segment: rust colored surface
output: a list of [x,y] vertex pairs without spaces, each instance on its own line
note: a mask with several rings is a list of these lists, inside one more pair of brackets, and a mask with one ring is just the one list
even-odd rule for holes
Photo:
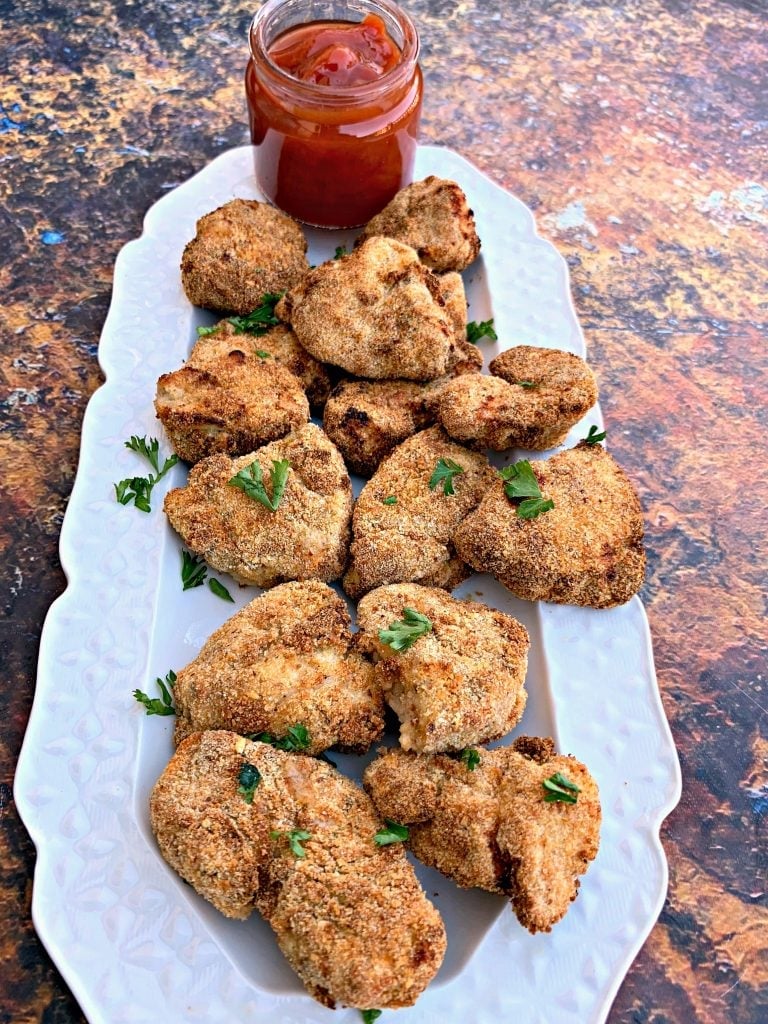
[[[768,17],[760,0],[645,0],[500,3],[409,0],[424,39],[425,139],[456,147],[535,210],[540,231],[552,239],[570,263],[574,297],[600,379],[611,448],[638,485],[646,512],[650,566],[644,597],[652,626],[660,687],[684,768],[684,799],[661,831],[670,864],[670,893],[659,921],[616,997],[610,1024],[755,1024],[768,1020],[768,736],[765,603],[768,532],[766,283],[768,194],[760,177],[768,165],[768,104],[763,70],[768,60]],[[0,218],[2,226],[0,563],[3,603],[0,636],[4,674],[0,736],[0,1022],[67,1024],[84,1018],[36,938],[29,916],[34,851],[12,804],[12,774],[33,695],[37,642],[46,608],[65,585],[57,560],[57,537],[76,466],[82,412],[100,378],[95,356],[117,250],[138,233],[148,205],[223,149],[247,141],[241,81],[250,8],[227,0],[135,3],[84,0],[76,8],[27,0],[19,4],[1,2]]]

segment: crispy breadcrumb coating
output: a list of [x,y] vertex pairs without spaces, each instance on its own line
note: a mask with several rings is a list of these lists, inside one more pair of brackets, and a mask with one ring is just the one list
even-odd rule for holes
[[[411,581],[451,589],[470,574],[462,560],[456,557],[451,538],[458,525],[477,507],[495,477],[484,456],[467,450],[450,441],[440,428],[432,427],[408,439],[388,456],[364,488],[357,501],[353,517],[353,540],[350,550],[350,567],[343,580],[344,590],[354,599],[383,584]],[[430,480],[440,458],[451,460],[464,470],[453,478],[454,495],[446,495],[442,483],[430,489]],[[385,499],[395,497],[396,503],[385,504]]]
[[454,181],[430,176],[422,181],[412,183],[399,191],[386,207],[365,226],[357,244],[377,235],[393,238],[412,246],[424,264],[437,272],[461,271],[472,263],[480,252],[480,240],[477,235],[473,213],[460,186]]
[[455,309],[446,311],[445,284],[420,263],[416,251],[403,244],[386,238],[371,238],[350,254],[323,264],[311,271],[276,306],[276,315],[290,323],[302,346],[318,359],[339,367],[354,375],[372,379],[431,380],[447,373],[464,355],[457,342]]
[[326,584],[313,580],[283,584],[255,599],[212,634],[194,660],[179,672],[173,692],[177,717],[176,742],[195,730],[227,729],[243,734],[267,733],[282,739],[290,727],[301,723],[309,732],[308,754],[316,754],[334,745],[361,754],[384,733],[383,700],[370,662],[357,650],[350,628],[350,618],[345,602]]
[[[525,682],[529,637],[525,628],[512,617],[478,603],[453,599],[442,590],[410,584],[397,584],[373,590],[359,602],[358,617],[362,647],[377,659],[376,676],[386,701],[400,717],[400,743],[403,749],[424,752],[453,751],[499,738],[511,730],[521,718],[526,704]],[[398,651],[380,640],[379,633],[403,618],[404,609],[411,609],[429,618],[431,629],[406,650]]]
[[298,224],[268,204],[251,200],[235,199],[198,219],[196,237],[186,245],[181,262],[182,284],[189,300],[195,305],[226,313],[246,314],[259,305],[264,294],[284,291],[296,285],[309,268],[306,258],[307,242]]
[[503,482],[498,478],[477,510],[462,522],[453,536],[456,552],[477,571],[493,573],[511,592],[522,599],[605,608],[627,602],[641,587],[644,576],[643,522],[639,499],[623,471],[602,446],[582,443],[549,459],[531,463],[544,499],[554,500],[554,508],[531,519],[518,517],[515,504],[506,497]]
[[[172,527],[179,533],[187,547],[219,571],[226,572],[242,583],[268,587],[290,580],[319,579],[328,582],[338,578],[344,570],[349,542],[352,495],[350,479],[340,455],[319,427],[309,423],[282,439],[260,449],[256,453],[232,459],[224,455],[211,456],[192,467],[186,486],[168,492],[163,505]],[[270,480],[273,461],[288,460],[290,464],[284,495],[274,513],[228,481],[256,460],[260,463],[268,496],[272,494]]]
[[[598,852],[601,815],[598,787],[585,766],[573,757],[555,754],[553,740],[522,736],[510,747],[492,750],[478,749],[479,765],[472,771],[460,760],[443,755],[413,755],[400,750],[385,750],[365,771],[364,784],[381,814],[410,827],[409,847],[420,860],[445,874],[463,888],[476,887],[507,895],[521,924],[533,933],[550,930],[564,916],[579,890],[579,879]],[[576,803],[546,802],[543,782],[558,772],[580,788]]]
[[[281,950],[313,997],[330,1008],[339,1003],[360,1008],[398,1008],[412,1005],[437,972],[446,948],[445,929],[437,911],[428,901],[400,844],[378,846],[373,839],[382,824],[366,794],[327,764],[313,758],[283,752],[227,732],[195,733],[181,744],[155,786],[150,801],[151,823],[162,855],[172,868],[227,917],[246,918],[256,908],[273,928]],[[244,765],[251,765],[259,775],[249,803],[239,790]],[[310,835],[298,841],[301,857],[291,850],[290,834],[297,830]]]
[[212,363],[217,364],[221,358],[235,352],[242,352],[247,361],[268,359],[284,367],[298,378],[313,409],[322,407],[330,392],[332,384],[330,374],[324,365],[313,358],[299,343],[294,333],[285,324],[270,328],[265,334],[256,335],[245,332],[237,332],[235,326],[225,319],[216,324],[216,330],[201,337],[197,340],[186,364],[205,369]]

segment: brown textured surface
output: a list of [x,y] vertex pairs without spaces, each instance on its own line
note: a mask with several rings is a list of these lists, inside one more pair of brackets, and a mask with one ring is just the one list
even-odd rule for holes
[[[768,489],[764,437],[768,388],[765,321],[766,191],[755,184],[768,159],[763,69],[768,55],[766,8],[760,0],[523,1],[508,24],[508,3],[409,0],[423,34],[426,83],[424,138],[452,144],[535,209],[540,230],[557,244],[572,266],[574,296],[600,380],[611,449],[637,483],[646,512],[650,565],[644,596],[651,619],[660,685],[683,765],[685,796],[661,833],[670,861],[670,892],[662,916],[616,997],[610,1024],[757,1024],[768,1016],[768,745],[764,608]],[[108,303],[113,260],[121,244],[138,234],[146,207],[218,152],[247,140],[240,82],[250,6],[228,2],[80,2],[76,20],[65,4],[0,1],[2,88],[0,119],[3,333],[0,540],[3,611],[0,634],[5,683],[0,711],[0,1022],[66,1024],[83,1019],[35,937],[29,918],[33,851],[15,812],[9,785],[32,696],[38,635],[46,607],[64,585],[56,557],[57,535],[75,469],[82,409],[100,378],[94,352]],[[43,244],[45,230],[64,235],[59,244]]]

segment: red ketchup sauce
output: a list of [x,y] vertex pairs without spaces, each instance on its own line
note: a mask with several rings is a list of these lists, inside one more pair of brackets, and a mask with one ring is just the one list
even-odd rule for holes
[[251,56],[245,78],[257,180],[267,197],[284,211],[305,222],[326,227],[355,227],[368,221],[411,179],[422,100],[422,79],[416,60],[418,45],[415,29],[402,48],[392,39],[382,18],[369,12],[361,22],[315,21],[291,27],[269,42],[256,19],[251,30]]

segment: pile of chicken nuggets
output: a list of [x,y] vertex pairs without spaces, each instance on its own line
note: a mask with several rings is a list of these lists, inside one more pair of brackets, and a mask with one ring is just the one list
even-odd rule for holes
[[[214,569],[265,591],[223,624],[175,679],[176,752],[152,791],[151,820],[162,855],[177,872],[225,915],[244,919],[256,908],[269,922],[285,955],[311,994],[326,1006],[394,1008],[412,1005],[439,969],[447,945],[444,924],[416,878],[405,850],[463,887],[478,887],[508,897],[520,923],[532,932],[550,930],[565,914],[598,847],[601,813],[597,784],[582,762],[555,751],[552,739],[526,736],[493,750],[486,745],[507,736],[524,714],[530,637],[511,615],[449,594],[474,571],[491,573],[518,598],[606,608],[627,602],[642,585],[645,563],[640,503],[624,473],[593,434],[548,458],[493,469],[487,451],[556,449],[599,397],[594,374],[582,358],[554,349],[510,344],[483,373],[482,349],[469,341],[462,273],[481,252],[473,215],[458,183],[431,177],[406,187],[363,229],[353,250],[310,268],[300,226],[264,203],[237,199],[203,217],[182,258],[182,282],[191,302],[227,316],[198,338],[185,364],[158,380],[155,409],[178,456],[192,465],[186,485],[167,494],[164,512],[188,549]],[[386,708],[399,719],[399,746],[381,749],[365,771],[363,791],[324,758],[327,749],[362,754],[384,737]],[[345,599],[330,584],[337,583],[358,606],[355,632]],[[355,503],[349,472],[369,478]]]

